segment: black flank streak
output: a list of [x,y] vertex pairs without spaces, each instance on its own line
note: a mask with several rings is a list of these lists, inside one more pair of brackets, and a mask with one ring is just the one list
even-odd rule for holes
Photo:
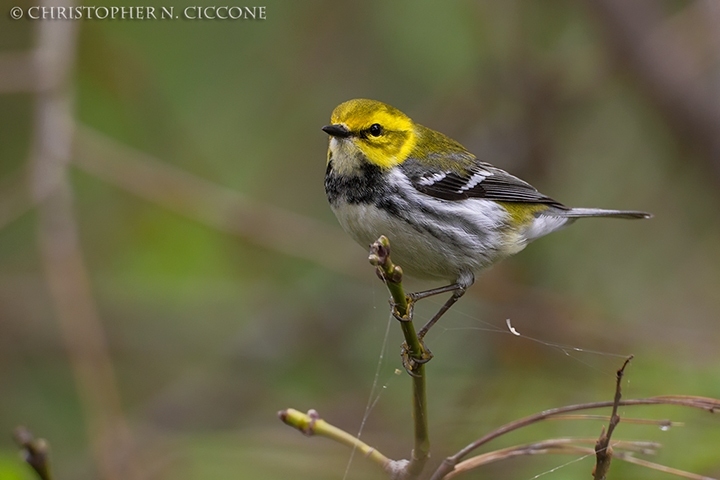
[[[332,160],[327,165],[325,180],[325,189],[329,202],[334,205],[342,201],[352,204],[372,204],[394,216],[403,220],[421,233],[427,233],[442,241],[457,245],[459,240],[454,235],[435,225],[443,225],[441,213],[425,205],[414,202],[401,190],[382,181],[382,170],[377,166],[367,163],[363,164],[358,175],[346,176],[342,177],[334,173]],[[433,218],[431,222],[416,223],[411,221],[410,215],[419,211],[429,218]],[[477,231],[474,225],[462,219],[462,228],[469,232]]]

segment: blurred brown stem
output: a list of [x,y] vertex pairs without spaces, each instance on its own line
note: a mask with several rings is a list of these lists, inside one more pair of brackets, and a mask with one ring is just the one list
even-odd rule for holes
[[35,471],[41,480],[52,480],[52,476],[48,460],[49,449],[47,443],[44,439],[36,439],[33,435],[26,427],[20,426],[15,429],[13,433],[14,438],[17,444],[22,448],[22,452],[25,460]]
[[643,90],[660,108],[670,125],[693,146],[699,147],[714,174],[716,182],[720,182],[720,103],[715,90],[709,82],[703,82],[691,62],[692,55],[678,39],[658,38],[653,35],[663,23],[662,4],[648,0],[589,0],[587,5],[596,13],[607,33],[605,38],[613,54],[643,85]]
[[0,230],[32,209],[36,203],[31,196],[28,188],[27,173],[25,169],[21,169],[21,171],[15,172],[7,178],[0,182]]
[[[77,21],[47,21],[37,23],[39,37],[36,57],[38,81],[47,87],[37,92],[35,100],[35,124],[30,166],[32,170],[30,177],[33,199],[38,205],[38,241],[52,303],[69,358],[85,417],[88,435],[100,478],[107,480],[124,480],[136,478],[132,473],[132,460],[128,459],[129,445],[129,432],[122,419],[120,399],[103,329],[92,297],[89,278],[84,264],[73,207],[72,189],[68,177],[67,167],[71,157],[74,132],[72,82],[72,74],[75,57]],[[46,1],[44,6],[52,7],[62,2]],[[119,458],[124,458],[124,468],[119,467]]]
[[352,276],[359,276],[360,269],[353,266],[356,248],[348,243],[345,235],[338,229],[312,218],[250,199],[238,192],[179,169],[148,154],[123,144],[88,127],[80,125],[77,130],[73,164],[85,172],[139,197],[222,232],[235,236],[259,246],[321,265],[333,271]]

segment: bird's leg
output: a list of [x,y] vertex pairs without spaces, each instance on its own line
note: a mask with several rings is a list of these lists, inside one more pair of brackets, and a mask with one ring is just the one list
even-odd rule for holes
[[[412,376],[417,376],[414,372],[417,366],[428,362],[433,358],[433,354],[423,342],[424,333],[417,335],[421,345],[423,353],[421,357],[413,357],[410,353],[408,344],[404,342],[402,345],[401,356],[403,365],[406,371]],[[408,302],[408,312],[406,317],[402,317],[398,314],[394,304],[392,309],[394,317],[398,320],[403,321],[407,321],[413,317],[413,311],[414,303],[418,300],[432,296],[452,291],[456,291],[461,287],[457,284],[452,284],[443,287],[407,294]]]
[[[408,311],[411,313],[407,316],[412,320],[412,309],[415,302],[421,299],[444,293],[453,292],[451,296],[429,322],[418,332],[417,337],[422,347],[423,354],[421,358],[410,357],[408,345],[404,343],[402,347],[402,351],[403,365],[410,375],[416,376],[413,371],[417,365],[427,363],[433,356],[422,340],[429,330],[452,306],[457,300],[463,296],[468,287],[474,283],[474,276],[471,272],[459,276],[457,282],[452,284],[441,287],[408,294]],[[400,320],[408,321],[408,318],[400,318],[396,315],[394,315]]]
[[[430,329],[466,292],[466,287],[459,284],[455,284],[445,287],[434,289],[439,291],[429,294],[432,295],[439,293],[443,293],[449,291],[453,291],[452,295],[434,316],[434,317],[423,326],[418,333],[418,337],[421,341]],[[426,295],[419,298],[424,298],[430,295]],[[423,294],[427,292],[419,292]]]
[[433,354],[425,344],[423,339],[429,330],[440,318],[466,291],[466,287],[459,284],[454,284],[441,287],[435,289],[408,294],[410,302],[410,309],[416,300],[439,294],[446,293],[452,290],[453,294],[429,322],[418,332],[417,336],[422,346],[423,354],[421,358],[411,357],[408,345],[403,342],[401,355],[404,367],[411,376],[417,376],[414,372],[417,365],[426,363],[433,358]]
[[466,289],[458,283],[453,283],[445,286],[413,293],[409,293],[408,296],[411,302],[412,302],[432,296],[458,290],[459,289]]

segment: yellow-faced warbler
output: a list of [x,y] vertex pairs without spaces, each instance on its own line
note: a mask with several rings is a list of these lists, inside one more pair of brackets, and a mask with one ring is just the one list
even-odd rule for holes
[[332,209],[344,229],[360,244],[367,246],[383,234],[390,239],[394,262],[416,277],[445,279],[453,283],[447,286],[410,295],[413,300],[444,292],[453,292],[452,296],[420,332],[420,338],[472,284],[476,273],[502,259],[519,252],[531,241],[557,230],[582,217],[651,218],[646,212],[585,208],[570,208],[537,191],[533,186],[499,168],[479,160],[460,144],[443,134],[416,123],[398,109],[378,101],[363,99],[354,99],[341,104],[331,113],[331,124],[321,128],[330,135],[325,182],[325,190]]

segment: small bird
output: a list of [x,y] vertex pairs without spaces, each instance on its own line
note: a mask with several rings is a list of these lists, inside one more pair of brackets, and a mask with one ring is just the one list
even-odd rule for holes
[[355,99],[339,104],[331,114],[331,123],[321,129],[330,136],[325,179],[325,190],[331,207],[343,229],[364,247],[383,235],[391,241],[393,260],[409,274],[421,278],[445,279],[450,285],[412,294],[411,301],[446,292],[454,292],[438,312],[418,334],[421,339],[433,324],[457,301],[474,282],[475,274],[491,265],[524,249],[529,242],[559,229],[582,217],[651,218],[651,214],[639,211],[611,210],[592,208],[570,208],[543,194],[526,182],[488,163],[481,161],[457,142],[441,133],[416,123],[400,110],[381,102],[367,99]]

